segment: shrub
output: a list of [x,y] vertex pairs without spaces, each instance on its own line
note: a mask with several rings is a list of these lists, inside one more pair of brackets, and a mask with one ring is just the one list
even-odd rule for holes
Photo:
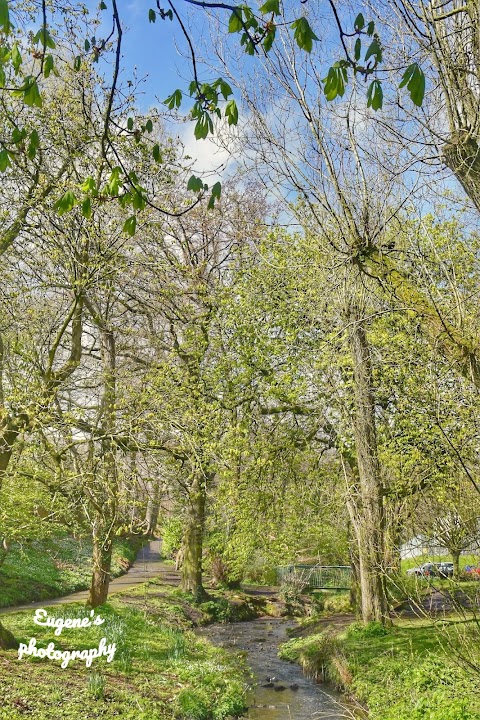
[[273,586],[277,584],[277,572],[276,568],[272,567],[272,563],[264,557],[256,554],[250,564],[245,568],[245,581],[255,584]]
[[348,628],[345,635],[347,638],[358,639],[365,639],[384,636],[388,633],[387,629],[378,621],[373,621],[366,624],[365,625],[359,622],[352,623]]
[[309,588],[309,576],[302,569],[293,569],[285,574],[282,580],[279,591],[279,595],[281,599],[288,603],[294,603],[299,601],[302,595]]
[[233,618],[233,610],[227,599],[223,598],[219,598],[218,600],[210,600],[200,604],[199,609],[209,617],[209,619],[220,622],[230,622]]
[[182,544],[183,532],[183,524],[180,518],[176,517],[167,519],[163,522],[161,531],[162,541],[162,555],[165,557],[173,557],[180,548]]
[[326,612],[337,613],[348,613],[352,612],[349,593],[337,593],[329,596],[325,600],[324,605],[324,609]]

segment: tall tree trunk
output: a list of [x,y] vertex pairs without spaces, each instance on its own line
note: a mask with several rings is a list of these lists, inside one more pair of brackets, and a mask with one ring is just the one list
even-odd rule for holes
[[354,525],[358,546],[358,562],[360,579],[362,618],[364,623],[371,621],[384,621],[386,612],[385,583],[383,564],[384,554],[384,520],[382,486],[378,457],[371,362],[364,318],[358,306],[354,304],[349,308],[349,319],[351,323],[350,346],[354,375],[354,389],[355,409],[353,423],[358,471],[358,495],[356,499],[357,516]]
[[101,469],[93,487],[94,505],[94,519],[92,527],[93,549],[93,571],[88,601],[89,605],[94,608],[107,601],[110,577],[113,539],[117,525],[118,495],[118,484],[116,450],[113,438],[115,434],[116,367],[116,350],[114,333],[102,322],[98,322],[101,335],[103,371],[102,423],[101,460]]
[[353,522],[349,522],[349,538],[348,542],[351,571],[350,600],[351,607],[355,613],[361,612],[360,572],[359,571],[358,543],[355,536],[352,537]]
[[450,548],[450,552],[452,556],[453,566],[453,575],[454,579],[459,577],[460,569],[460,559],[461,551],[457,549],[454,549]]
[[145,518],[146,528],[147,535],[153,535],[157,526],[160,507],[160,502],[161,486],[160,481],[148,482],[148,498]]
[[93,553],[92,557],[93,563],[93,570],[91,582],[87,604],[94,609],[107,601],[111,572],[112,549],[113,547],[111,539],[105,540],[104,534],[100,526],[94,530],[93,539]]
[[14,446],[19,434],[20,428],[15,426],[14,428],[8,427],[4,430],[0,436],[0,489],[1,489],[4,478],[10,462]]
[[187,592],[191,592],[197,601],[201,600],[206,595],[203,585],[203,568],[202,563],[206,497],[206,476],[197,472],[192,483],[189,494],[187,513],[187,520],[183,542],[182,589]]

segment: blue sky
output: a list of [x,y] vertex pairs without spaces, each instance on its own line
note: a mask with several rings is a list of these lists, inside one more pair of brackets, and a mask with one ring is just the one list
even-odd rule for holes
[[[157,19],[156,23],[149,23],[148,10],[156,7],[155,0],[117,0],[123,30],[122,55],[123,80],[132,76],[133,68],[137,67],[138,77],[148,76],[146,83],[142,86],[143,96],[138,100],[143,111],[156,102],[156,98],[163,100],[178,87],[184,87],[186,80],[191,74],[191,68],[176,49],[175,39],[183,49],[184,45],[180,29],[175,21]],[[106,37],[110,32],[112,19],[110,2],[106,0],[107,8],[101,15],[105,23],[97,30],[97,37]],[[86,5],[95,17],[99,4],[98,0],[87,0]],[[180,78],[181,73],[185,79]]]
[[121,2],[121,15],[125,30],[123,45],[124,57],[124,67],[131,70],[136,65],[139,76],[148,75],[148,79],[144,87],[145,94],[143,98],[145,109],[154,102],[156,97],[163,101],[177,87],[185,85],[178,73],[188,76],[189,69],[184,61],[175,48],[174,37],[181,41],[178,32],[177,24],[168,20],[162,21],[158,19],[156,23],[148,23],[148,9],[155,6],[154,2],[145,2],[145,0],[135,0],[131,2]]
[[[157,17],[156,23],[149,23],[148,10],[156,7],[155,0],[117,0],[124,33],[122,44],[122,75],[121,80],[123,84],[132,77],[135,67],[137,78],[147,78],[139,85],[136,104],[142,112],[147,112],[153,105],[157,105],[178,88],[186,90],[192,78],[192,68],[187,45],[177,21],[163,20]],[[168,124],[168,130],[172,135],[179,136],[185,148],[185,154],[196,160],[194,170],[212,184],[220,177],[219,172],[223,175],[228,159],[228,153],[218,149],[210,139],[199,141],[195,140],[193,132],[194,123],[188,122]],[[97,31],[97,38],[107,37],[111,29],[112,16],[110,2],[106,0],[107,8],[102,14],[105,22]],[[192,31],[193,42],[197,38],[205,21],[204,13],[195,11],[195,26]],[[93,15],[97,14],[98,0],[87,0],[87,6]],[[182,19],[186,22],[184,3],[179,3],[178,10],[182,15]],[[181,110],[187,112],[190,107],[187,100]]]

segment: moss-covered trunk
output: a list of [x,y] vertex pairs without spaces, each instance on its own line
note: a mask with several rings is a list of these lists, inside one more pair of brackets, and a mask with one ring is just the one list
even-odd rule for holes
[[360,310],[355,304],[349,310],[349,320],[351,324],[350,339],[350,348],[354,377],[354,393],[355,409],[353,419],[353,424],[358,472],[358,490],[355,498],[356,518],[353,525],[358,545],[358,561],[362,616],[363,622],[376,621],[384,622],[386,613],[385,582],[383,565],[384,555],[384,518],[381,476],[378,458],[372,372],[368,341],[365,326],[365,321]]
[[[101,462],[95,473],[90,494],[93,507],[92,512],[93,570],[88,603],[93,608],[106,602],[110,583],[113,540],[118,523],[118,491],[119,485],[116,456],[117,452],[114,440],[116,432],[116,412],[115,408],[116,394],[116,350],[114,333],[101,319],[97,318],[101,334],[103,371],[102,424],[103,435],[100,447]],[[92,459],[94,456],[94,439],[92,439]]]
[[185,531],[183,541],[182,589],[187,592],[191,592],[197,600],[201,600],[206,594],[203,585],[203,567],[202,563],[205,520],[206,490],[206,478],[198,473],[194,478],[189,493]]
[[453,548],[455,549],[450,548],[450,552],[452,556],[453,566],[453,576],[454,578],[458,578],[460,573],[460,559],[461,551],[457,549]]
[[93,541],[93,553],[92,557],[93,563],[93,570],[91,582],[87,604],[91,607],[94,608],[105,603],[107,599],[111,575],[112,545],[111,540],[104,541],[103,533],[94,534]]
[[149,535],[154,535],[157,526],[160,507],[161,485],[159,481],[148,483],[148,499],[145,517],[146,533]]

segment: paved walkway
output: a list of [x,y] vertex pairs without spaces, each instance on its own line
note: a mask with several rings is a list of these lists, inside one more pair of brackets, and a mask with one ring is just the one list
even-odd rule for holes
[[[143,547],[139,552],[133,564],[126,574],[112,580],[109,587],[109,595],[130,589],[172,568],[161,562],[160,557],[161,540],[152,540]],[[29,610],[73,602],[85,602],[88,597],[88,590],[84,590],[61,597],[44,600],[16,606],[0,608],[0,614],[6,614],[23,610]]]

